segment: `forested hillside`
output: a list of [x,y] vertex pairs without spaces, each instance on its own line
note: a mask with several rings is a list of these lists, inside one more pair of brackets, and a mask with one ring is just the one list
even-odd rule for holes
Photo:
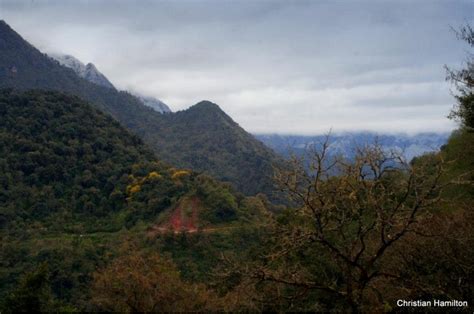
[[269,196],[274,196],[273,179],[273,167],[282,162],[272,151],[244,130],[236,123],[215,104],[208,101],[203,101],[186,110],[164,115],[158,127],[161,137],[157,138],[157,145],[163,149],[160,155],[167,161],[173,161],[178,166],[196,169],[206,169],[208,164],[214,166],[209,171],[212,175],[225,181],[235,182],[237,189],[246,194],[252,194],[256,192],[265,193]]
[[[35,91],[19,92],[10,89],[0,91],[0,181],[0,234],[2,238],[0,271],[1,282],[0,297],[3,301],[17,283],[21,274],[47,260],[51,271],[59,271],[63,277],[55,277],[54,296],[67,303],[72,302],[77,306],[81,298],[86,297],[85,290],[90,283],[93,269],[107,260],[104,254],[114,254],[118,248],[110,247],[108,243],[122,238],[124,232],[135,239],[141,239],[149,228],[150,236],[209,228],[216,229],[220,226],[241,221],[249,222],[262,215],[260,201],[256,199],[247,199],[235,194],[229,186],[220,183],[205,175],[199,175],[189,170],[172,168],[156,160],[152,152],[148,150],[139,138],[131,134],[111,118],[76,97],[54,92]],[[67,250],[63,246],[71,241],[80,241],[83,236],[95,240],[86,251],[80,250],[71,255],[76,260],[64,259]],[[192,225],[175,224],[176,219],[185,221],[192,217]],[[73,269],[69,262],[88,264]],[[186,200],[192,200],[194,206],[185,207]],[[72,296],[77,296],[78,300],[72,301]]]
[[2,118],[0,122],[0,162],[2,173],[1,204],[2,226],[8,229],[31,225],[31,221],[47,219],[50,215],[53,222],[49,227],[62,229],[79,216],[88,221],[88,229],[96,224],[98,218],[111,218],[111,214],[125,208],[125,188],[127,184],[127,173],[131,172],[133,165],[153,161],[154,157],[151,151],[144,146],[139,138],[129,133],[110,117],[88,105],[78,98],[53,92],[36,92],[18,93],[12,90],[3,90],[0,99],[0,110]]
[[[231,183],[245,193],[251,195],[263,192],[270,193],[273,188],[271,179],[272,173],[271,164],[278,160],[277,156],[247,133],[216,107],[198,110],[202,106],[197,106],[193,109],[175,114],[163,115],[144,105],[140,100],[128,93],[94,84],[80,77],[71,69],[61,65],[56,61],[36,49],[25,41],[4,22],[0,20],[0,88],[6,87],[24,90],[31,89],[42,89],[55,90],[78,96],[115,118],[124,126],[143,139],[160,158],[174,165],[182,167],[190,167],[194,170],[204,172]],[[210,120],[216,114],[222,118]]]
[[1,94],[1,118],[0,124],[2,188],[0,192],[2,227],[16,229],[16,223],[23,224],[49,219],[57,224],[57,229],[62,230],[76,219],[88,220],[87,228],[112,225],[114,214],[128,208],[135,208],[123,218],[127,219],[134,215],[150,218],[175,203],[188,192],[203,200],[205,208],[214,208],[222,220],[236,216],[237,201],[230,188],[204,175],[198,175],[190,170],[172,168],[157,161],[152,153],[139,138],[129,133],[114,120],[76,97],[53,92],[34,91],[21,93],[11,90],[3,90]]

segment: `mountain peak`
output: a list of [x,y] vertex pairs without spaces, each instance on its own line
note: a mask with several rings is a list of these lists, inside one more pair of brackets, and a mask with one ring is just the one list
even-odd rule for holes
[[206,100],[202,100],[196,104],[194,105],[199,106],[217,106],[218,108],[218,105],[210,101]]
[[87,69],[96,70],[97,72],[97,69],[93,63],[87,63],[86,66]]
[[207,119],[209,123],[214,123],[218,121],[226,121],[232,124],[236,124],[230,116],[225,112],[216,104],[210,101],[202,100],[189,108],[189,109],[185,110],[186,114],[196,117],[200,117],[197,119],[202,121]]
[[214,111],[218,111],[224,113],[224,111],[216,104],[210,101],[206,100],[202,100],[189,108],[189,109],[194,110],[199,110]]

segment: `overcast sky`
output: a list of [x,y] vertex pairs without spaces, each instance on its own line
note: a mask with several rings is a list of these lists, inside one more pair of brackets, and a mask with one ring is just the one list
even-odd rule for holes
[[444,64],[459,68],[465,58],[467,47],[457,40],[450,28],[474,21],[474,1],[455,0],[437,1],[420,0],[368,1],[237,1],[77,1],[0,0],[0,16],[31,43],[44,52],[71,54],[86,63],[91,61],[117,87],[157,97],[169,105],[173,111],[182,110],[203,99],[215,102],[245,129],[254,133],[320,134],[332,128],[333,132],[363,130],[386,132],[443,132],[456,126],[446,118],[453,103],[449,85],[445,80]]

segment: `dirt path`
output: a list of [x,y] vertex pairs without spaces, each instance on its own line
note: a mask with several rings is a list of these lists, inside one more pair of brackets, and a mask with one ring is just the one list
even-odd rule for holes
[[189,234],[200,232],[204,233],[221,232],[221,231],[237,229],[240,227],[238,226],[230,226],[216,227],[212,227],[197,229],[178,229],[178,230],[167,227],[161,227],[155,225],[155,226],[151,227],[151,228],[148,233],[151,236],[155,236],[159,234],[163,234],[171,232],[175,234],[179,234],[183,232],[186,233],[191,233]]

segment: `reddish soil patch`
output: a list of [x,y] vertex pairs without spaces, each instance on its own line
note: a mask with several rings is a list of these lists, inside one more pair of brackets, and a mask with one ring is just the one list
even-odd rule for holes
[[193,197],[191,198],[185,198],[179,202],[175,209],[172,212],[169,220],[164,223],[160,225],[155,226],[149,231],[152,233],[162,233],[168,231],[173,231],[174,233],[185,232],[197,232],[198,226],[198,218],[200,203],[198,197]]
[[191,232],[197,230],[198,210],[198,199],[195,197],[183,200],[174,211],[170,220],[170,224],[174,231],[186,231]]

